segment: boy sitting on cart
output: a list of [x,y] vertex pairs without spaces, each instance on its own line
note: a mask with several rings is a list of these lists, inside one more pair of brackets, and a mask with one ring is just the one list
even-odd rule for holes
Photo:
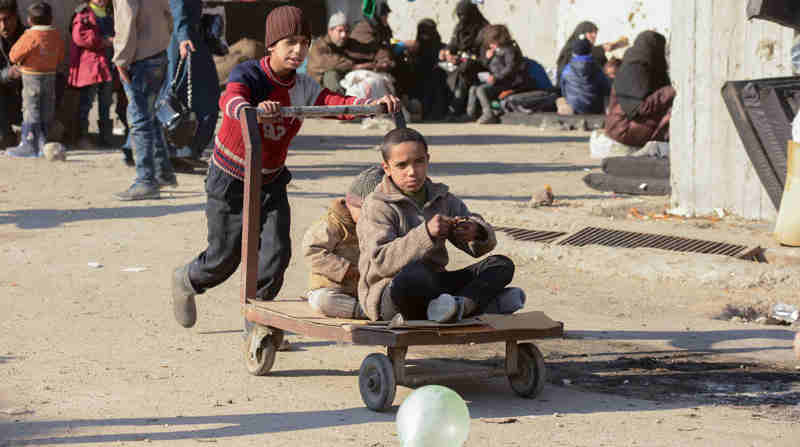
[[306,231],[303,242],[303,252],[310,271],[310,289],[307,295],[310,306],[316,311],[328,317],[358,319],[367,319],[357,299],[359,250],[359,244],[356,232],[356,226],[364,198],[383,180],[384,172],[378,165],[363,171],[353,180],[344,199],[340,198],[335,199],[324,216]]
[[[281,6],[271,11],[266,20],[265,44],[268,53],[264,58],[240,63],[231,73],[225,91],[220,98],[220,109],[224,112],[223,121],[215,139],[215,147],[206,180],[207,202],[208,247],[191,262],[176,269],[172,279],[172,302],[175,319],[184,327],[192,327],[196,321],[196,306],[194,297],[223,282],[237,270],[241,260],[243,212],[245,147],[240,118],[244,107],[257,105],[266,121],[259,127],[263,151],[261,199],[261,226],[258,262],[256,300],[273,300],[280,291],[291,256],[290,225],[290,210],[286,187],[292,176],[285,165],[289,145],[302,126],[302,119],[281,116],[279,107],[295,105],[342,105],[365,104],[371,101],[339,95],[323,88],[308,76],[296,73],[308,54],[311,28],[301,9],[291,6]],[[398,109],[399,100],[391,95],[377,101],[386,104],[390,114]]]
[[477,214],[471,213],[463,202],[450,193],[447,185],[432,182],[427,176],[430,159],[427,142],[418,131],[400,128],[387,133],[381,148],[384,179],[364,202],[357,225],[357,232],[361,254],[359,262],[359,301],[369,320],[391,320],[398,312],[406,320],[430,320],[442,323],[449,323],[485,312],[510,313],[524,306],[525,294],[520,288],[506,288],[513,278],[514,264],[509,258],[499,255],[490,256],[477,263],[456,271],[445,271],[449,260],[445,242],[449,241],[456,247],[476,258],[489,253],[496,245],[494,229]]

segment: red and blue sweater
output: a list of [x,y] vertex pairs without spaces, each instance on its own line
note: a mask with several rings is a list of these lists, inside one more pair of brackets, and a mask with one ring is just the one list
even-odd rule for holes
[[[221,95],[219,105],[224,114],[223,121],[215,140],[215,148],[212,159],[215,165],[233,177],[244,180],[245,148],[239,114],[244,106],[256,106],[265,100],[278,101],[282,106],[315,105],[346,105],[363,104],[368,100],[339,95],[321,87],[315,80],[303,74],[297,74],[287,81],[281,80],[269,67],[269,57],[258,60],[253,60],[242,63],[235,67],[229,77],[225,92]],[[275,123],[261,123],[260,128],[262,143],[262,169],[265,183],[271,181],[283,169],[291,141],[299,131],[303,122],[302,118],[286,117]]]

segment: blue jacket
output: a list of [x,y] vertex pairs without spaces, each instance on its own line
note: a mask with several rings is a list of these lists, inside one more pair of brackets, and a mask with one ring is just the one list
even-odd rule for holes
[[574,55],[571,60],[564,69],[560,77],[563,96],[577,114],[604,114],[604,98],[610,95],[610,82],[591,55]]

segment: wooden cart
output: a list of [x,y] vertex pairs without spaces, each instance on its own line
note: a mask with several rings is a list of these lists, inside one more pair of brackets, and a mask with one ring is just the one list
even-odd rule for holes
[[[244,347],[244,357],[249,373],[256,375],[267,375],[271,369],[286,330],[306,336],[358,345],[386,346],[388,354],[372,353],[364,359],[359,372],[359,386],[362,399],[368,408],[379,412],[391,408],[397,385],[414,386],[464,378],[479,379],[507,377],[512,389],[522,397],[536,397],[544,387],[546,371],[543,355],[533,343],[517,343],[522,340],[563,337],[563,324],[552,320],[539,311],[505,316],[487,315],[454,324],[437,324],[428,321],[408,322],[395,326],[388,322],[373,322],[327,318],[314,313],[304,300],[279,300],[267,302],[253,300],[256,290],[260,212],[259,187],[262,183],[261,166],[261,145],[257,108],[246,108],[243,112],[242,128],[246,147],[242,277],[241,300],[247,331]],[[406,355],[410,346],[467,344],[506,342],[506,355],[503,367],[472,368],[468,371],[439,371],[420,374],[406,367]],[[377,115],[386,112],[381,106],[352,106],[324,107],[285,107],[280,111],[284,116],[313,117],[345,115]],[[402,116],[396,115],[395,120],[398,127],[405,126]]]

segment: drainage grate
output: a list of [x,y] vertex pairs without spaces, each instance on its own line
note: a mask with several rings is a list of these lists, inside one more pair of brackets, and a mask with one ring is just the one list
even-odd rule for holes
[[521,241],[539,242],[546,243],[551,242],[567,234],[564,232],[540,231],[528,230],[519,228],[505,227],[495,227],[495,231],[501,231],[508,234],[513,239]]
[[558,245],[582,246],[591,245],[599,245],[611,247],[636,248],[652,248],[672,251],[724,255],[755,261],[762,261],[761,248],[748,249],[746,246],[717,242],[669,236],[622,231],[592,227],[588,227],[559,242]]

